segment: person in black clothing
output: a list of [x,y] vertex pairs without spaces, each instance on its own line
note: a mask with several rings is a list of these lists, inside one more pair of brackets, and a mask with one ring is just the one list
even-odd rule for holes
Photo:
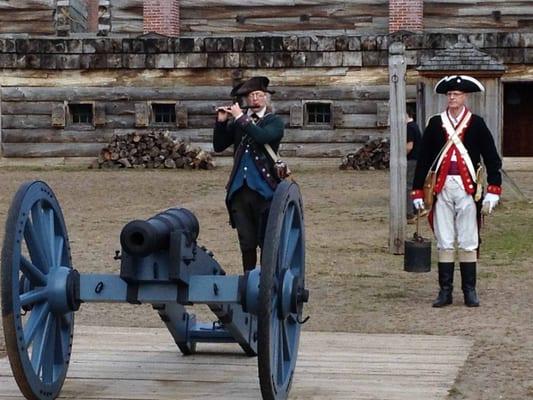
[[213,137],[214,152],[220,152],[233,145],[234,149],[234,163],[227,186],[226,203],[229,213],[231,227],[237,229],[242,258],[244,272],[254,269],[257,263],[257,246],[262,247],[268,214],[274,191],[280,181],[274,169],[274,163],[264,145],[270,145],[273,151],[277,152],[284,133],[284,121],[272,112],[269,96],[275,92],[268,89],[269,79],[265,77],[254,77],[233,88],[231,96],[244,97],[249,108],[244,111],[237,101],[230,107],[218,108]]
[[421,138],[420,130],[417,124],[414,120],[414,110],[409,106],[407,106],[407,142],[406,146],[407,150],[406,197],[407,196],[406,206],[407,214],[407,222],[412,224],[415,220],[414,209],[411,199],[411,190],[413,183],[417,159]]
[[[424,209],[423,188],[426,175],[431,168],[437,175],[434,191],[436,198],[430,214],[430,221],[437,240],[438,258],[438,280],[440,288],[437,298],[433,303],[433,307],[442,307],[452,303],[455,251],[457,245],[465,306],[473,307],[480,306],[476,291],[476,274],[477,252],[479,245],[479,222],[481,213],[490,213],[500,200],[502,179],[500,170],[502,162],[496,148],[492,134],[481,117],[472,113],[466,106],[467,95],[472,92],[484,91],[483,85],[473,77],[462,75],[453,75],[442,78],[435,86],[435,92],[447,96],[448,106],[445,111],[431,117],[423,135],[414,179],[412,197],[415,208]],[[481,157],[485,165],[488,185],[483,197],[479,181]]]

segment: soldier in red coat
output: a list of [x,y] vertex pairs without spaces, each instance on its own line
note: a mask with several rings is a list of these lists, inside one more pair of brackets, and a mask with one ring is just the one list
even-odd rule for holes
[[[437,242],[438,256],[438,272],[440,291],[432,307],[442,307],[452,303],[455,250],[457,245],[465,304],[470,307],[480,306],[476,291],[476,266],[479,243],[479,229],[480,213],[490,213],[499,201],[501,193],[501,159],[498,153],[491,133],[481,117],[471,113],[466,106],[468,93],[484,91],[483,85],[473,77],[461,75],[453,75],[441,79],[435,87],[435,93],[447,95],[448,105],[446,110],[430,119],[423,136],[416,168],[412,194],[414,208],[419,210],[424,209],[423,192],[424,180],[430,169],[437,172],[437,177],[434,192],[436,196],[430,219]],[[488,186],[483,198],[478,180],[482,157],[486,169]]]

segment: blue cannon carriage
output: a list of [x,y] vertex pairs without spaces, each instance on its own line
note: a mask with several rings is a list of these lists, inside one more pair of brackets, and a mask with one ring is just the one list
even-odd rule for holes
[[[83,274],[73,268],[66,225],[58,201],[49,186],[41,181],[32,181],[22,185],[14,197],[7,217],[1,262],[1,285],[3,326],[8,356],[16,382],[25,398],[42,400],[57,398],[65,379],[70,359],[74,330],[74,314],[84,302],[127,302],[133,304],[152,304],[184,355],[195,354],[197,342],[238,343],[248,356],[257,356],[260,386],[263,399],[284,399],[288,397],[296,364],[304,303],[308,301],[309,292],[305,287],[305,243],[302,200],[298,186],[293,182],[282,182],[275,191],[266,228],[261,265],[244,275],[227,275],[210,251],[198,244],[199,224],[194,214],[184,208],[172,208],[147,220],[134,220],[124,226],[120,235],[121,250],[115,257],[120,263],[120,274]],[[185,307],[194,304],[206,304],[216,317],[214,321],[201,323]]]

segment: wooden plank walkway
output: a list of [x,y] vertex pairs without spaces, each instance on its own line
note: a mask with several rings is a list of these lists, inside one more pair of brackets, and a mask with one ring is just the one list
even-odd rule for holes
[[[81,400],[88,399],[168,400],[183,399],[260,399],[256,359],[245,356],[237,345],[198,344],[199,354],[182,357],[166,329],[99,327],[76,326],[71,364],[60,398]],[[296,372],[290,399],[338,399],[421,400],[444,399],[452,385],[472,346],[472,340],[460,337],[445,336],[365,334],[318,332],[303,332]],[[11,373],[8,361],[0,358],[0,399],[22,399]]]

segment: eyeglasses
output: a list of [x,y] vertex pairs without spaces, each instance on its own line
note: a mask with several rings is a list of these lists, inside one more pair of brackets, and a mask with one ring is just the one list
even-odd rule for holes
[[252,92],[247,95],[247,97],[252,98],[262,98],[266,97],[266,94],[261,92]]
[[466,93],[462,92],[448,92],[447,95],[447,97],[459,97],[464,95]]

